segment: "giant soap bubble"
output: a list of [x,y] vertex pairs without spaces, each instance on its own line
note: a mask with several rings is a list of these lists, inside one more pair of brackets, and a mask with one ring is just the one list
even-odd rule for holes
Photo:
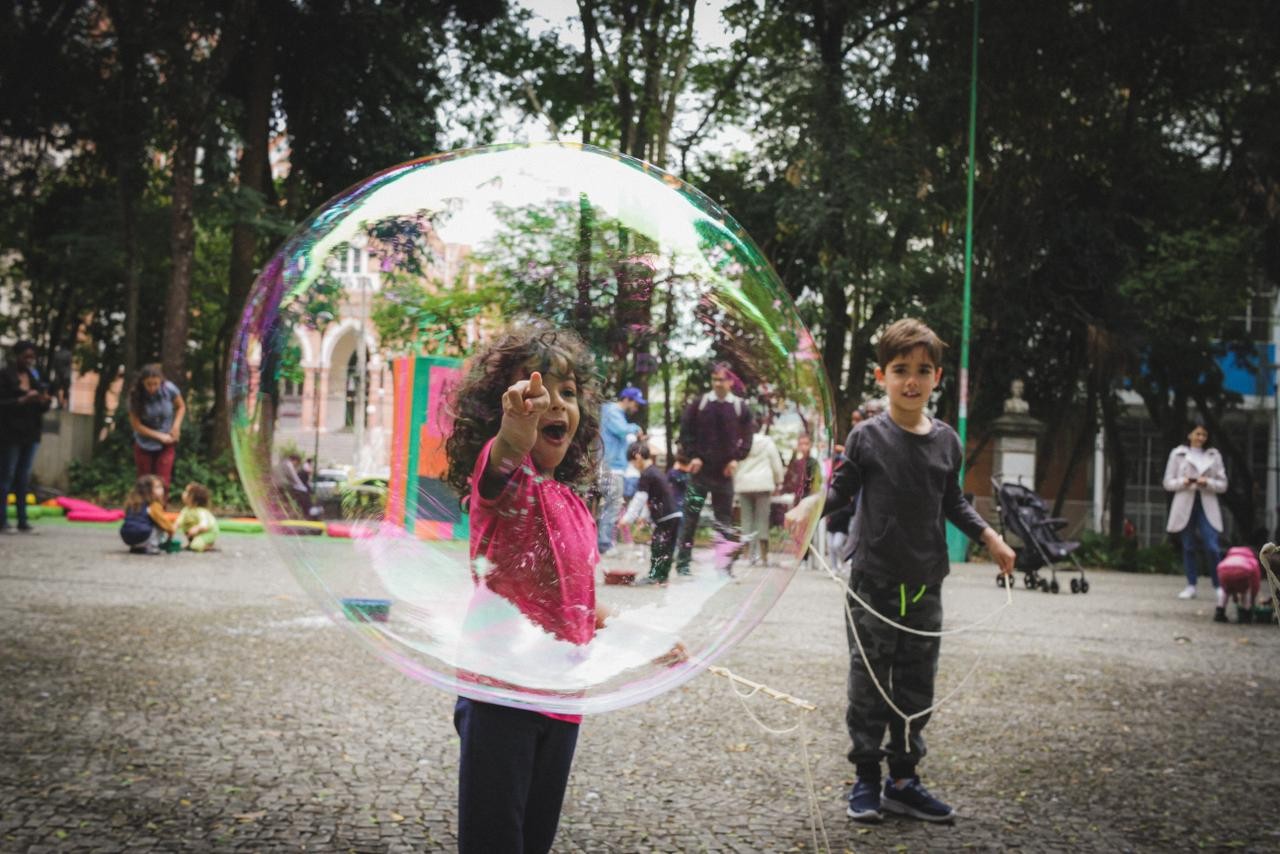
[[[416,680],[476,699],[558,713],[599,712],[636,703],[683,683],[742,639],[776,601],[795,572],[808,538],[785,536],[777,518],[795,493],[825,488],[826,468],[798,462],[781,496],[767,496],[777,463],[789,464],[802,432],[811,436],[815,462],[830,448],[831,396],[813,341],[760,250],[725,212],[694,188],[645,163],[586,146],[549,144],[500,146],[445,154],[390,168],[332,199],[290,237],[257,279],[238,332],[230,375],[236,462],[254,508],[300,583],[331,617],[377,654]],[[673,532],[661,490],[597,563],[594,524],[634,478],[616,474],[595,434],[580,457],[585,478],[556,493],[562,505],[539,504],[512,483],[541,488],[558,475],[526,460],[498,493],[498,524],[487,529],[508,558],[471,557],[472,508],[450,483],[450,440],[464,403],[486,402],[481,391],[459,399],[477,358],[511,328],[536,328],[555,351],[559,331],[574,330],[587,347],[578,377],[584,431],[599,421],[598,403],[621,405],[626,421],[646,427],[645,441],[664,480],[684,450],[697,454],[680,529],[692,548],[672,554],[667,584],[625,583],[648,577],[655,531]],[[557,563],[565,532],[547,533],[541,513],[571,520],[577,557]],[[576,618],[579,631],[563,629],[571,611],[589,607],[593,596],[604,625]],[[555,357],[526,367],[547,371],[564,370]],[[475,452],[454,466],[471,473]]]

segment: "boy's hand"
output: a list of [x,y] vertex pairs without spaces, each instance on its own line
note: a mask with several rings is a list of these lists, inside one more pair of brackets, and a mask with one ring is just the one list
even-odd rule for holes
[[784,527],[787,532],[797,535],[803,531],[819,499],[818,494],[811,494],[803,499],[784,514]]
[[540,416],[550,407],[550,395],[543,385],[540,372],[534,371],[528,380],[522,380],[510,386],[503,396],[503,419],[500,435],[522,454],[528,454],[537,440],[537,426]]
[[688,650],[682,642],[677,641],[672,648],[662,655],[654,659],[654,663],[660,666],[670,666],[682,663],[689,659]]
[[983,541],[992,557],[997,564],[1002,574],[1006,576],[1012,576],[1016,559],[1016,553],[993,528],[987,528],[983,535]]

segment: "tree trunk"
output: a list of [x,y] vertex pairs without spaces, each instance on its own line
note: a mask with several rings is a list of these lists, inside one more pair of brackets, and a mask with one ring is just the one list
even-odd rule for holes
[[587,193],[582,193],[579,198],[578,245],[577,268],[577,295],[575,309],[575,318],[578,331],[585,337],[588,337],[592,308],[590,296],[593,225],[593,212]]
[[1106,454],[1110,463],[1110,481],[1108,491],[1108,502],[1110,510],[1109,531],[1110,540],[1114,543],[1120,543],[1123,538],[1125,516],[1127,469],[1127,461],[1121,434],[1119,403],[1115,394],[1111,389],[1100,390],[1103,419],[1103,426],[1106,445]]
[[842,395],[847,339],[850,330],[848,294],[843,274],[833,260],[848,256],[843,215],[846,206],[839,196],[835,171],[841,162],[844,138],[838,121],[834,120],[844,102],[844,76],[843,39],[849,12],[841,2],[829,3],[825,0],[812,3],[813,36],[820,60],[818,98],[828,107],[831,120],[820,122],[814,130],[818,145],[818,167],[821,171],[819,203],[824,211],[820,229],[820,256],[823,267],[823,306],[828,318],[822,346],[823,362],[836,393],[836,433],[849,423],[849,415],[855,406],[846,393]]
[[594,55],[595,43],[599,33],[595,17],[593,0],[579,0],[578,4],[580,18],[583,26],[584,38],[581,83],[584,101],[582,123],[582,143],[592,144],[593,123],[592,116],[596,99],[595,62]]
[[[211,454],[216,458],[230,446],[230,414],[227,396],[232,341],[256,274],[256,260],[259,235],[253,223],[240,220],[233,225],[227,306],[215,343],[217,359],[213,382],[214,396],[211,418],[214,428],[210,443]],[[239,183],[241,190],[261,198],[266,196],[270,178],[268,156],[272,99],[274,88],[274,63],[273,42],[267,33],[259,32],[252,48],[250,73],[246,100],[243,138],[244,143],[239,166]]]
[[1054,503],[1052,516],[1061,517],[1067,493],[1079,461],[1083,458],[1092,446],[1096,424],[1097,397],[1096,388],[1091,374],[1087,380],[1087,395],[1085,416],[1075,440]]
[[192,117],[178,126],[178,139],[174,148],[172,185],[171,238],[172,269],[165,307],[161,360],[166,377],[180,384],[185,382],[185,361],[189,324],[189,303],[195,244],[194,195],[196,176],[196,160],[199,136],[194,125],[196,120]]
[[693,42],[693,34],[696,11],[696,0],[683,0],[682,6],[685,17],[684,29],[676,44],[674,59],[669,64],[667,92],[659,94],[662,100],[659,125],[652,154],[653,163],[666,169],[671,133],[677,109],[678,96],[683,89]]

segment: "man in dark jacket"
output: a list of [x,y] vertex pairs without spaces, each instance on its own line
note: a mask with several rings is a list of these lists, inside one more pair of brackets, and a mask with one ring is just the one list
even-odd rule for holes
[[731,392],[734,376],[727,364],[717,363],[712,370],[712,390],[688,405],[682,417],[680,442],[681,450],[691,461],[689,470],[691,479],[685,499],[676,564],[679,575],[688,575],[698,518],[709,494],[712,502],[715,534],[713,539],[717,568],[730,575],[732,561],[741,547],[740,539],[732,523],[733,475],[739,461],[745,458],[750,450],[754,427],[751,411],[746,401]]
[[12,533],[7,516],[7,495],[14,492],[18,531],[26,533],[33,530],[28,521],[26,500],[30,474],[41,436],[42,414],[51,407],[51,399],[35,370],[36,348],[32,342],[20,341],[11,348],[8,362],[0,374],[0,533]]

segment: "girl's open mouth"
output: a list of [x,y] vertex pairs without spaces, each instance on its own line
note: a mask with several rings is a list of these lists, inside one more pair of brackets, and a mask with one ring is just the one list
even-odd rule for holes
[[542,435],[548,440],[554,443],[558,443],[562,441],[566,438],[568,431],[567,425],[563,423],[555,423],[544,426],[541,430]]

